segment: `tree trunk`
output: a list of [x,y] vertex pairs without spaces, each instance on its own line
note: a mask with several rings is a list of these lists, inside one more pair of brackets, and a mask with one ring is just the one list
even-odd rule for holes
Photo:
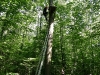
[[[48,40],[46,53],[45,62],[45,75],[50,75],[50,67],[52,54],[52,47],[53,35],[54,27],[54,23],[53,25],[54,18],[51,18],[55,16],[54,15],[52,16],[49,12],[49,18],[48,29],[49,27],[48,32]],[[51,6],[53,2],[52,0],[49,0],[49,6]]]
[[50,26],[48,38],[48,42],[46,54],[46,58],[45,71],[46,72],[45,75],[50,75],[50,66],[52,54],[52,47],[53,35],[53,29],[54,25],[52,23]]

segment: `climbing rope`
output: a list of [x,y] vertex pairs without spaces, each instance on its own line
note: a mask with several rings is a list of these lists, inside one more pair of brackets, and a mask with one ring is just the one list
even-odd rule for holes
[[41,70],[45,59],[45,55],[47,47],[48,35],[47,33],[45,40],[44,45],[42,49],[41,55],[38,66],[37,67],[36,74],[34,75],[40,75],[41,74]]

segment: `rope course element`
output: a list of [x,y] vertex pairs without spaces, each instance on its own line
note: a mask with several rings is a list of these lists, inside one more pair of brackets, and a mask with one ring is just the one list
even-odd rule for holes
[[40,75],[41,74],[41,70],[45,59],[45,55],[47,48],[48,36],[48,32],[45,38],[44,44],[40,55],[40,59],[37,67],[35,75]]

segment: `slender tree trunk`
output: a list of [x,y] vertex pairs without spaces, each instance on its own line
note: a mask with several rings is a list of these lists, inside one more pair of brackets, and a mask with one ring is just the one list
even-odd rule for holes
[[52,54],[52,44],[53,38],[53,34],[54,28],[53,30],[54,25],[52,23],[50,26],[48,38],[48,42],[46,54],[46,58],[45,71],[45,75],[50,75],[50,67]]

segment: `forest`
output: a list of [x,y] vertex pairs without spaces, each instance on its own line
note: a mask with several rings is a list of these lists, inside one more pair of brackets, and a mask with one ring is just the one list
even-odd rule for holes
[[[0,75],[100,75],[100,23],[100,0],[0,0]],[[45,12],[44,8],[46,8]]]

